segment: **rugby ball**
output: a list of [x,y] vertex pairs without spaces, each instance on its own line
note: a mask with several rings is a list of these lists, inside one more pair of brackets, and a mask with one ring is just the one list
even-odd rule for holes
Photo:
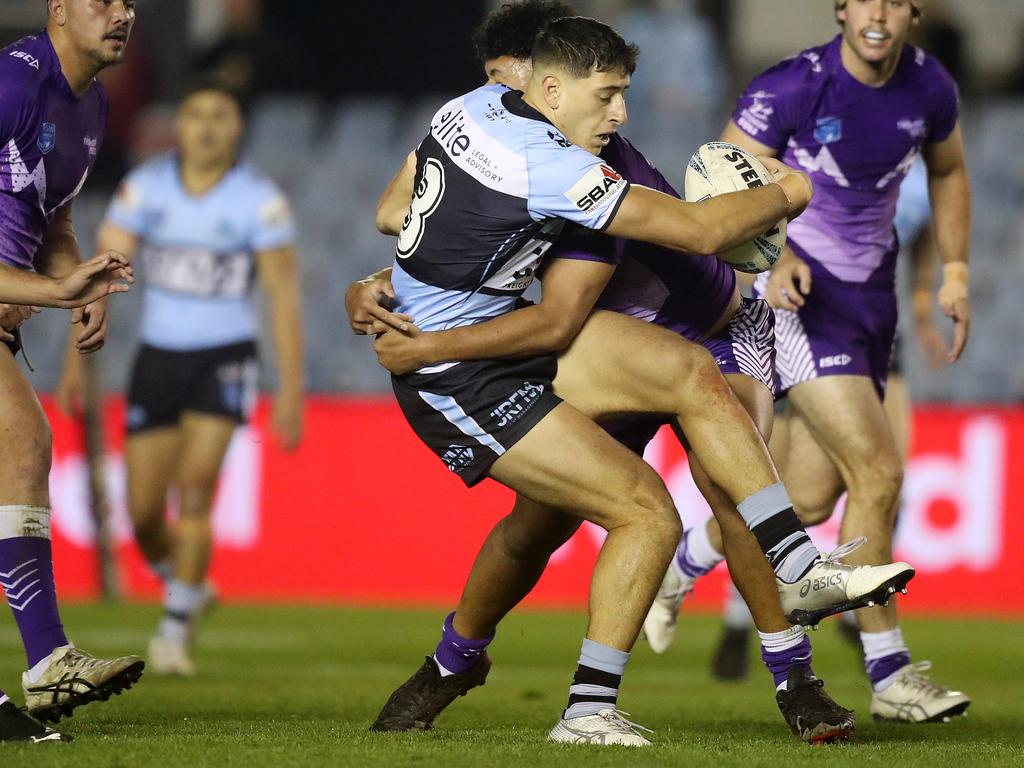
[[[700,202],[721,194],[759,187],[774,182],[774,177],[757,158],[736,145],[724,142],[710,142],[701,146],[690,159],[685,174],[684,185],[685,199],[689,202]],[[767,271],[781,257],[786,240],[786,218],[782,218],[774,227],[755,239],[717,256],[739,271],[755,274]]]

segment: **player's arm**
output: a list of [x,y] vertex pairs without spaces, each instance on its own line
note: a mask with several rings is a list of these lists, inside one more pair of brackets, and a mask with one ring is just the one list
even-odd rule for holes
[[782,218],[796,215],[806,207],[813,193],[809,180],[801,173],[787,169],[781,163],[771,168],[778,181],[758,188],[720,195],[698,203],[687,203],[671,196],[639,185],[632,185],[605,230],[609,235],[643,241],[698,254],[713,255],[745,243],[767,230]]
[[956,361],[967,344],[970,324],[968,253],[971,228],[971,191],[961,128],[958,123],[951,134],[943,141],[925,145],[923,154],[928,171],[930,200],[932,205],[934,234],[943,265],[943,283],[937,295],[942,311],[954,321],[954,340],[949,356],[950,363]]
[[541,302],[475,325],[436,332],[423,332],[410,324],[406,330],[384,333],[375,343],[379,361],[393,373],[400,374],[447,361],[519,357],[532,357],[565,349],[578,334],[615,269],[615,265],[601,262],[569,259],[554,259],[544,275]]
[[257,252],[256,256],[258,272],[262,288],[267,298],[277,363],[279,387],[274,403],[273,421],[275,431],[285,449],[290,451],[297,447],[302,435],[302,412],[305,387],[303,357],[303,335],[300,305],[300,287],[296,255],[293,247],[287,246]]
[[378,202],[376,213],[376,226],[381,233],[388,235],[398,235],[402,228],[405,217],[408,212],[414,189],[416,166],[416,152],[410,152],[401,168],[382,194]]
[[755,139],[744,131],[731,119],[723,131],[721,141],[733,144],[756,156],[763,156],[776,157],[778,154],[778,150]]

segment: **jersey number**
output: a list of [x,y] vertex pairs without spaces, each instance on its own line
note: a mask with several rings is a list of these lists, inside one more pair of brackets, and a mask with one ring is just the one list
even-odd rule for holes
[[444,169],[440,162],[430,157],[424,164],[422,174],[414,192],[410,208],[405,218],[397,247],[397,257],[406,259],[415,252],[423,237],[427,218],[436,210],[445,192],[445,178]]

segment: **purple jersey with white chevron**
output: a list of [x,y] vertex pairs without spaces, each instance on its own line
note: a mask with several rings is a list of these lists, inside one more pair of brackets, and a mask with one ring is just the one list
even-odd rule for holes
[[57,210],[74,198],[81,189],[93,164],[106,127],[108,108],[104,88],[95,81],[81,98],[75,96],[61,70],[59,60],[45,31],[38,35],[24,38],[0,51],[0,262],[24,269],[32,268],[35,255]]
[[815,196],[806,211],[789,225],[788,238],[796,253],[808,261],[815,276],[859,283],[893,284],[897,246],[893,223],[900,184],[924,144],[942,142],[954,131],[958,118],[958,92],[955,82],[938,61],[918,48],[906,45],[894,75],[879,89],[864,85],[847,72],[841,61],[841,35],[831,42],[785,60],[754,79],[740,99],[732,118],[737,126],[754,139],[779,151],[785,163],[809,172],[815,186]]
[[[597,303],[598,308],[615,311],[665,327],[691,340],[701,340],[724,314],[735,289],[735,272],[718,258],[685,253],[638,241],[614,238],[586,230],[571,232],[555,243],[553,257],[602,261],[619,265]],[[643,185],[676,197],[680,197],[660,172],[626,139],[615,134],[600,156],[632,183]]]

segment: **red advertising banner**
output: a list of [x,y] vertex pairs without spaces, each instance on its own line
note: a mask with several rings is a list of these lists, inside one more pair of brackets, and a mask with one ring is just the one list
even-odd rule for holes
[[[212,576],[223,598],[249,600],[454,604],[477,549],[491,527],[512,505],[511,493],[490,480],[469,491],[417,440],[390,398],[317,397],[308,404],[306,441],[295,454],[283,453],[266,431],[267,404],[262,403],[252,426],[239,430],[229,451],[214,510],[215,549]],[[919,572],[901,606],[908,611],[1024,614],[1024,409],[926,407],[917,409],[898,533],[897,556],[914,564]],[[78,427],[45,402],[54,430],[54,462],[51,480],[58,587],[63,598],[93,597],[97,583],[82,437]],[[157,588],[133,546],[125,503],[121,403],[112,401],[106,412],[109,450],[106,471],[122,583],[130,597],[156,596]],[[584,606],[590,571],[603,537],[601,529],[586,526],[554,556],[531,600],[534,604]],[[647,458],[665,479],[688,526],[702,521],[710,514],[691,481],[683,453],[670,434],[663,431],[649,448]],[[726,571],[721,567],[701,583],[696,595],[697,604],[714,605],[723,595]],[[834,546],[837,524],[833,521],[812,532],[824,549]]]

